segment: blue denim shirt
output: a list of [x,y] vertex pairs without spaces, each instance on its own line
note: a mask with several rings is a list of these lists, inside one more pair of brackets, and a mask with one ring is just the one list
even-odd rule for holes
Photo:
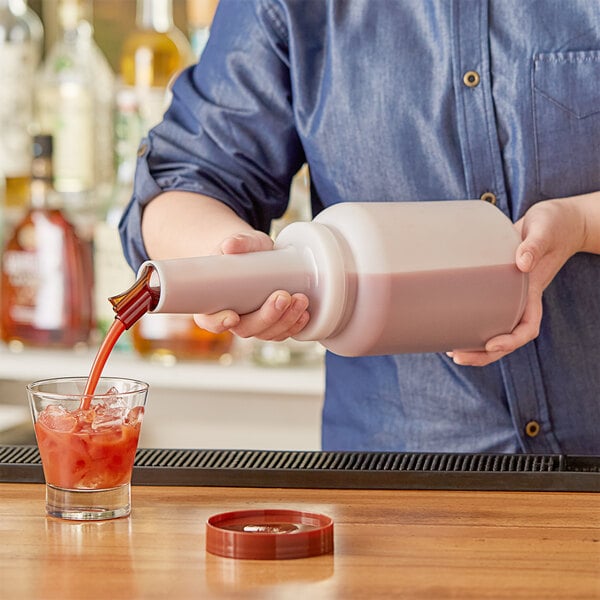
[[[600,1],[584,0],[221,0],[208,46],[199,64],[181,74],[174,87],[172,103],[165,117],[141,145],[134,194],[121,225],[125,253],[134,268],[146,257],[139,226],[143,207],[163,190],[185,190],[207,194],[225,203],[255,227],[267,231],[271,220],[285,212],[290,178],[305,160],[311,167],[314,212],[333,203],[357,201],[412,201],[474,199],[494,193],[498,209],[516,221],[534,202],[600,190]],[[355,358],[326,355],[327,379],[322,432],[324,449],[600,453],[600,256],[577,253],[567,263],[544,293],[544,315],[538,339],[485,368],[457,366],[442,353]]]

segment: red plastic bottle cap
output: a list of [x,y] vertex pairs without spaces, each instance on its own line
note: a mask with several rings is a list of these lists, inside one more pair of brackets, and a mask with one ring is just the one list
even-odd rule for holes
[[283,559],[302,558],[333,553],[333,522],[331,518],[320,514],[278,509],[237,511],[218,514],[209,518],[206,525],[206,550],[210,553],[229,558],[246,559]]

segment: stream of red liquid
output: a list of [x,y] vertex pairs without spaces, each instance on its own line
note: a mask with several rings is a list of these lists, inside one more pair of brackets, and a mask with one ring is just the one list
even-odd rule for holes
[[147,268],[140,276],[130,289],[116,296],[109,298],[116,315],[114,321],[100,347],[92,364],[85,390],[80,405],[81,409],[88,409],[100,378],[109,357],[120,336],[145,314],[157,305],[160,295],[160,290],[150,287],[151,268]]
[[107,361],[113,349],[119,338],[126,329],[124,323],[117,318],[115,318],[104,339],[93,362],[84,393],[84,397],[79,408],[85,409],[89,408],[91,400]]

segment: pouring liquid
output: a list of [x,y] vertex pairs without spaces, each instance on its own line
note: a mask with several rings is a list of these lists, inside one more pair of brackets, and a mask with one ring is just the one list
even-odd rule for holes
[[150,285],[150,279],[152,272],[152,268],[146,268],[130,289],[116,296],[109,298],[116,316],[101,345],[92,364],[81,405],[82,410],[89,408],[90,402],[107,361],[120,336],[145,314],[156,306],[159,298],[159,291]]

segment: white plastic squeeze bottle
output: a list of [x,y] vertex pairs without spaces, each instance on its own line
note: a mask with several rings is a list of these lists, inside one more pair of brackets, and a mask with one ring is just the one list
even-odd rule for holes
[[317,340],[334,353],[351,356],[444,351],[462,349],[481,349],[487,340],[498,334],[510,332],[519,321],[524,309],[528,278],[515,266],[515,252],[520,240],[512,223],[500,210],[481,200],[416,202],[342,203],[328,207],[312,221],[293,223],[284,228],[276,239],[274,251],[168,260],[147,261],[140,268],[139,275],[151,271],[149,285],[160,297],[151,312],[178,313],[211,313],[228,308],[242,314],[257,310],[272,292],[279,289],[307,294],[309,301],[310,322],[296,339]]

